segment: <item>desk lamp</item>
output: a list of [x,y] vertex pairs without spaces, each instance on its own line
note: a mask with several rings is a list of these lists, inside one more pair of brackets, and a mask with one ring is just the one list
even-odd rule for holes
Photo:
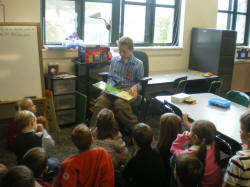
[[109,22],[105,21],[107,20],[101,17],[101,13],[99,12],[97,13],[96,13],[88,17],[95,19],[102,19],[104,21],[107,31],[108,29],[109,35],[108,42],[110,42],[111,28],[111,21]]

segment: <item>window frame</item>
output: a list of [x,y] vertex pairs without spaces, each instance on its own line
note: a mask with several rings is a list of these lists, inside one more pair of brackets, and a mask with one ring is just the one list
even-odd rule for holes
[[[245,15],[246,17],[245,29],[244,36],[244,42],[242,43],[236,43],[237,46],[244,45],[246,46],[249,45],[250,41],[249,33],[250,25],[250,0],[247,0],[247,9],[246,13],[242,12],[238,12],[238,0],[229,0],[229,6],[229,10],[219,10],[219,7],[218,9],[218,13],[226,13],[228,15],[227,24],[227,29],[230,30],[235,30],[236,32],[236,26],[237,16],[240,15]],[[231,7],[233,6],[233,9],[231,10],[230,11]],[[232,18],[231,17],[230,15],[232,15]],[[232,22],[231,22],[231,18],[232,20]],[[230,26],[231,24],[231,27]]]
[[[75,1],[75,10],[77,14],[77,32],[80,38],[84,38],[84,28],[85,14],[84,16],[85,8],[85,2],[109,3],[113,4],[112,5],[112,10],[111,15],[112,22],[111,41],[110,46],[116,46],[116,41],[123,35],[124,19],[124,9],[126,4],[137,5],[142,5],[146,6],[145,21],[145,29],[144,42],[140,43],[135,43],[134,46],[178,46],[179,42],[179,30],[180,26],[181,8],[181,0],[175,0],[175,5],[170,5],[156,4],[156,0],[146,0],[146,3],[140,2],[132,2],[133,0],[129,1],[121,0],[67,0],[70,1]],[[173,26],[173,34],[171,43],[153,43],[154,37],[154,31],[155,13],[156,7],[172,8],[174,9]],[[43,35],[42,41],[46,45],[46,40],[45,31],[46,27],[45,22],[45,7],[46,0],[41,0],[41,21],[42,25],[41,27]],[[53,45],[60,45],[60,43],[53,43]]]

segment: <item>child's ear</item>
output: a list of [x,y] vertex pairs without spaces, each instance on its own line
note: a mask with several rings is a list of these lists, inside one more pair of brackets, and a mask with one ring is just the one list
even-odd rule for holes
[[196,134],[194,135],[193,136],[193,142],[194,144],[198,144],[200,140],[198,136]]
[[48,173],[48,164],[44,169],[40,176],[41,178],[45,175],[44,174]]
[[136,142],[134,138],[132,138],[132,142],[135,146],[136,144]]
[[93,136],[91,136],[91,144],[89,145],[92,145],[94,141]]
[[177,182],[178,175],[177,177],[176,167],[175,165],[174,172],[174,178]]

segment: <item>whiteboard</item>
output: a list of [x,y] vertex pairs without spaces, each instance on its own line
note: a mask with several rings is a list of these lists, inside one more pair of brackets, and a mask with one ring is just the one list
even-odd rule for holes
[[44,95],[44,86],[42,76],[43,75],[41,57],[40,59],[41,52],[39,39],[38,34],[40,30],[39,30],[37,25],[5,25],[1,24],[0,27],[0,101],[11,101],[20,99],[24,97],[31,97],[42,98]]

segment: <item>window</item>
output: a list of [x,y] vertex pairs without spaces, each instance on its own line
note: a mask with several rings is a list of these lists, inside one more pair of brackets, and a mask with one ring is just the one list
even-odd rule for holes
[[248,45],[249,43],[249,12],[250,0],[219,0],[218,3],[217,27],[218,29],[229,30],[233,30],[237,31],[237,44],[240,45]]
[[[181,0],[42,0],[42,6],[43,40],[45,44],[60,44],[68,37],[74,33],[77,33],[81,39],[88,43],[109,43],[116,46],[116,42],[121,36],[125,35],[131,37],[134,41],[135,45],[145,46],[158,45],[177,45],[178,43],[180,11]],[[111,29],[110,31],[106,28],[106,24],[111,24]]]

